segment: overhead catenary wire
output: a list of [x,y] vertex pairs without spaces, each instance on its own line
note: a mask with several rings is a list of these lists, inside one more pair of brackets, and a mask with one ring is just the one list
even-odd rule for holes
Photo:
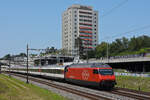
[[101,39],[102,41],[107,40],[111,38],[112,38],[126,34],[127,34],[138,31],[150,28],[150,25],[146,25],[146,26],[141,27],[131,30],[129,30],[129,31],[118,34],[112,36],[108,36]]
[[[128,0],[124,0],[122,1],[116,5],[117,6],[111,7],[113,8],[109,10],[105,13],[100,16],[102,18],[103,18],[111,13],[118,8],[122,6],[126,3],[128,2]],[[106,37],[105,37],[105,38],[109,39]]]
[[122,6],[129,1],[127,0],[125,0],[121,2],[108,11],[102,15],[101,16],[102,18],[108,15],[118,8]]

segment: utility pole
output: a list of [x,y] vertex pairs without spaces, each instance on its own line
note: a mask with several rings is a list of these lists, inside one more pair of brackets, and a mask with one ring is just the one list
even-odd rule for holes
[[11,65],[11,57],[9,57],[9,66],[8,64],[9,68],[9,77],[11,77],[10,67]]
[[107,40],[107,62],[109,62],[109,44]]
[[26,79],[27,77],[26,81],[27,85],[29,83],[28,78],[28,52],[29,48],[27,43],[27,75]]
[[88,64],[88,48],[86,52],[87,57],[86,58]]
[[1,62],[0,64],[0,75],[1,73]]
[[89,39],[87,42],[87,48],[86,53],[87,57],[86,58],[88,64],[88,56],[89,44]]

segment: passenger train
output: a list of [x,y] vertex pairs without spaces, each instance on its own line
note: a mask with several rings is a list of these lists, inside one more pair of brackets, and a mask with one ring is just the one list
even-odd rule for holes
[[[39,67],[29,67],[29,71],[28,71],[30,75],[35,75],[42,76],[46,77],[60,80],[61,79],[71,83],[83,85],[88,86],[92,86],[100,88],[104,88],[111,89],[115,86],[116,82],[115,77],[113,70],[109,65],[102,63],[77,63],[79,64],[74,64],[62,66],[58,65],[54,65]],[[11,72],[20,73],[26,74],[26,67],[16,66],[15,66],[10,69]]]

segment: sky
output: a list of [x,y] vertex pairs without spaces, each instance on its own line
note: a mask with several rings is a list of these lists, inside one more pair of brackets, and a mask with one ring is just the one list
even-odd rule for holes
[[7,54],[13,55],[18,54],[22,52],[26,52],[26,45],[29,44],[29,48],[44,48],[53,46],[59,49],[61,48],[62,24],[62,14],[67,8],[73,4],[79,4],[84,5],[93,6],[93,8],[99,12],[99,24],[98,28],[99,32],[99,43],[103,41],[107,41],[111,42],[117,38],[125,37],[130,38],[136,36],[146,35],[150,36],[150,0],[0,0],[0,58]]

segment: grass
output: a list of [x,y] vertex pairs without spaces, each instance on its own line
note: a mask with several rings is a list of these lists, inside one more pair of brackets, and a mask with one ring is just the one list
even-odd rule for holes
[[12,78],[10,78],[7,76],[0,74],[0,100],[67,100],[67,99],[57,94],[53,93],[52,92],[45,89],[39,87],[32,84],[27,84],[19,80]]
[[117,86],[118,87],[127,88],[131,89],[138,90],[140,89],[141,91],[150,92],[150,78],[148,77],[140,77],[126,76],[116,76]]
[[124,69],[115,69],[114,67],[113,71],[114,69],[114,72],[126,73],[128,72]]

